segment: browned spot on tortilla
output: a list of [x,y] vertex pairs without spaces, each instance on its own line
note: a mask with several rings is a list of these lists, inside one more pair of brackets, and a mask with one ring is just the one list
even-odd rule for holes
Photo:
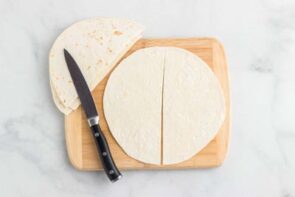
[[97,65],[102,64],[102,60],[100,58],[96,63]]
[[69,79],[68,83],[72,83],[71,79],[70,81]]
[[87,68],[88,71],[91,67],[90,64]]
[[97,64],[101,64],[102,62],[102,60],[100,58],[97,62]]
[[93,31],[88,33],[87,35],[91,37],[94,37],[96,33],[96,30]]
[[114,34],[118,36],[122,35],[123,33],[119,31],[115,30],[117,31],[114,31]]
[[101,36],[99,37],[95,37],[95,41],[96,39],[99,43],[100,41],[100,44],[102,44],[101,41],[102,43],[103,37]]
[[109,53],[112,53],[112,51],[109,47],[108,49]]

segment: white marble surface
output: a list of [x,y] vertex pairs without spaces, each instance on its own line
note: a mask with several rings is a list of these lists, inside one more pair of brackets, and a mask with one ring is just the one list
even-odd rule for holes
[[[0,149],[0,197],[35,196],[81,196],[85,197],[104,196],[217,196],[271,196],[294,197],[295,193],[295,27],[295,2],[291,0],[263,0],[231,1],[170,0],[156,1],[122,0],[116,1],[112,0],[98,1],[74,0],[66,1],[0,0]],[[227,54],[230,72],[232,93],[232,135],[229,155],[223,166],[215,169],[176,171],[138,171],[124,172],[124,179],[114,185],[108,182],[103,173],[77,171],[70,165],[66,154],[63,125],[63,115],[54,107],[49,88],[47,54],[53,41],[63,28],[77,20],[94,16],[121,16],[136,20],[146,26],[145,37],[168,37],[213,36],[223,42]]]

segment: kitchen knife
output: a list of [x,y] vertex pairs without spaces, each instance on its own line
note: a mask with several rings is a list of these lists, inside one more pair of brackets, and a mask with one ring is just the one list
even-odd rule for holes
[[120,172],[117,168],[114,162],[105,137],[99,125],[99,116],[94,102],[90,91],[85,79],[84,78],[82,73],[74,59],[68,51],[64,48],[64,54],[67,66],[74,84],[74,86],[80,99],[83,108],[87,118],[89,126],[91,130],[96,143],[97,148],[103,167],[110,181],[114,182],[120,179],[122,176]]

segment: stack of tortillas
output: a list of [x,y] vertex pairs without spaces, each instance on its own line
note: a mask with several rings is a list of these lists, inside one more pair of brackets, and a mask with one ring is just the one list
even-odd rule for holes
[[[126,154],[142,162],[154,164],[168,164],[179,163],[192,157],[212,140],[222,125],[225,114],[225,102],[219,82],[207,64],[195,55],[183,49],[171,47],[153,47],[139,50],[135,52],[122,61],[113,71],[107,83],[104,94],[103,103],[104,112],[108,125],[113,136]],[[63,49],[66,48],[73,56],[77,62],[91,90],[93,90],[97,85],[141,36],[144,26],[124,19],[98,18],[83,21],[72,25],[59,36],[53,46],[50,53],[50,79],[52,92],[56,105],[63,113],[68,114],[79,106],[80,102],[74,87],[63,56]]]
[[59,110],[65,114],[68,114],[79,106],[80,102],[64,59],[63,50],[65,48],[71,53],[77,62],[89,86],[90,90],[93,90],[96,86],[116,64],[137,40],[141,38],[143,30],[143,26],[130,20],[114,18],[95,18],[82,21],[74,24],[61,33],[52,46],[49,57],[50,79],[51,88],[54,101]]

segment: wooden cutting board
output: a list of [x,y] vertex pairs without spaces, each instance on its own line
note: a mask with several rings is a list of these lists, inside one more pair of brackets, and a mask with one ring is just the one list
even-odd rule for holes
[[[186,39],[141,39],[125,54],[124,58],[131,54],[133,52],[141,48],[156,46],[172,46],[186,49],[197,55],[207,63],[220,81],[225,97],[227,111],[225,120],[216,137],[200,152],[190,159],[179,164],[167,165],[158,165],[146,164],[129,157],[121,148],[114,139],[111,134],[106,123],[103,111],[103,93],[110,73],[101,81],[92,93],[100,116],[100,124],[109,144],[113,157],[119,169],[177,169],[196,168],[215,167],[221,165],[225,158],[227,152],[230,132],[230,107],[229,86],[227,65],[223,48],[221,44],[216,39],[210,38],[190,38]],[[97,154],[95,144],[93,140],[83,111],[80,107],[65,117],[65,131],[66,141],[69,159],[73,166],[80,170],[103,170]]]

